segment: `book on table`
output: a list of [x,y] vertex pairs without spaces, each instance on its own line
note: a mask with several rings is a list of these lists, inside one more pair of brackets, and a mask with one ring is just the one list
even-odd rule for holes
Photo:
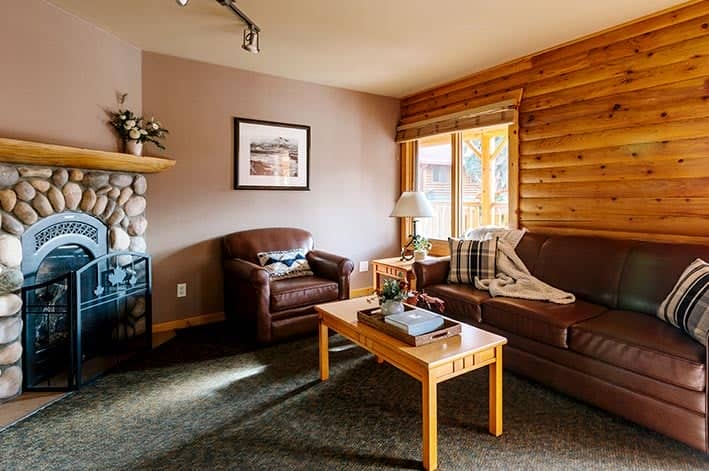
[[443,324],[444,320],[441,316],[425,310],[419,309],[414,309],[400,313],[389,315],[384,317],[385,322],[402,330],[413,336],[425,334],[440,328]]

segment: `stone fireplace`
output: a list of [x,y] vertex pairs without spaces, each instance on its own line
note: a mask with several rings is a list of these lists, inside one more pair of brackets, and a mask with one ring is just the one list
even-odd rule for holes
[[[129,293],[135,290],[135,265],[110,254],[125,251],[146,253],[146,245],[144,235],[148,224],[145,216],[147,181],[142,174],[58,167],[0,164],[0,401],[13,397],[21,392],[23,343],[22,338],[22,321],[23,303],[18,291],[23,287],[40,284],[53,278],[81,268],[102,257],[101,263],[97,264],[95,279],[111,275],[116,283],[103,282],[106,287]],[[127,307],[139,319],[146,309],[146,302],[137,295],[123,301],[129,303]],[[32,326],[38,332],[43,332],[53,321],[55,327],[54,338],[60,338],[63,331],[57,327],[59,317],[55,315],[52,321]],[[45,313],[55,314],[61,309],[59,305],[43,308]],[[79,281],[79,283],[98,285],[103,289],[100,281]],[[33,291],[34,300],[46,295],[47,289],[39,295]],[[140,270],[149,274],[149,265]]]

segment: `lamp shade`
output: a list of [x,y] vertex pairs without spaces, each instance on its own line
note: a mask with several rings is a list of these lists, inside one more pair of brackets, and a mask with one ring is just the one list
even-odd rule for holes
[[403,192],[397,202],[393,210],[390,215],[390,217],[411,217],[415,218],[428,217],[433,217],[434,213],[433,208],[423,192]]

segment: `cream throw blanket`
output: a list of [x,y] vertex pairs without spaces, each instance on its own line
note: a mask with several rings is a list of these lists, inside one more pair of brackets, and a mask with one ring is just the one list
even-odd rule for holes
[[547,301],[558,304],[569,304],[575,302],[575,297],[572,293],[568,293],[553,287],[532,276],[522,261],[516,253],[513,246],[503,239],[498,239],[498,244],[496,262],[496,278],[481,280],[475,277],[475,285],[477,289],[488,291],[492,297],[501,296],[534,300]]

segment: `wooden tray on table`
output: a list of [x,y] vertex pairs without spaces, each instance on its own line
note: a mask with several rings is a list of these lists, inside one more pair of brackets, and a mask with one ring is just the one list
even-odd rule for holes
[[[357,311],[358,322],[360,322],[385,333],[406,343],[413,346],[420,346],[460,334],[461,330],[461,325],[457,322],[451,320],[444,317],[444,322],[442,326],[436,330],[423,334],[415,336],[409,334],[401,329],[389,324],[384,321],[384,316],[381,311],[381,307],[376,307]],[[417,308],[409,305],[405,305],[405,311],[409,311]]]

